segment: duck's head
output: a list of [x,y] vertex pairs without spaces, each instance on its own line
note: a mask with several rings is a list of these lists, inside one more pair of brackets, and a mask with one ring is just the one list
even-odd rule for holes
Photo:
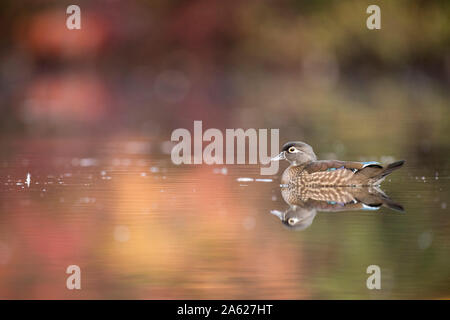
[[292,206],[284,212],[281,212],[277,210],[272,210],[271,213],[276,216],[280,219],[283,225],[289,229],[299,231],[303,230],[307,228],[312,224],[317,212],[315,209],[310,209],[304,208],[297,206]]
[[311,146],[303,142],[299,141],[295,141],[293,142],[288,142],[283,145],[281,153],[277,156],[271,159],[272,161],[276,161],[280,160],[285,159],[294,165],[299,165],[313,161],[318,160]]

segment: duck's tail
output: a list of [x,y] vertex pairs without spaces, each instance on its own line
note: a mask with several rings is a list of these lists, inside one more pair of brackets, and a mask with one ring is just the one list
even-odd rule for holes
[[402,167],[405,162],[405,160],[401,160],[392,163],[384,167],[378,166],[369,166],[357,172],[357,174],[362,176],[367,179],[368,184],[371,185],[379,185],[385,178],[388,175],[394,171]]
[[386,207],[402,212],[404,211],[404,209],[402,205],[393,201],[393,200],[387,197],[382,200],[384,200],[383,203]]
[[379,188],[375,186],[373,186],[368,189],[367,195],[362,195],[361,199],[357,199],[360,201],[367,207],[372,208],[377,208],[383,206],[387,207],[394,210],[402,212],[405,210],[402,205],[394,201],[389,197]]

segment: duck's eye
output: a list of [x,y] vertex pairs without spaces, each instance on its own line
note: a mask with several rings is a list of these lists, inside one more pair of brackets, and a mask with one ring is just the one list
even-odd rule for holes
[[290,147],[288,150],[289,153],[294,153],[296,150],[296,148],[294,147]]
[[289,226],[290,225],[294,225],[295,223],[295,219],[292,218],[288,219]]

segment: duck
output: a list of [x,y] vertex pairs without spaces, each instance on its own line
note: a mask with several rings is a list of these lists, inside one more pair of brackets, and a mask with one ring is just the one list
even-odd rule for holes
[[284,226],[292,230],[299,231],[307,229],[313,222],[318,212],[366,211],[376,211],[383,207],[399,212],[405,212],[402,205],[394,201],[384,193],[381,189],[376,186],[364,187],[325,187],[321,188],[307,187],[292,184],[281,188],[282,199],[290,206],[285,211],[271,210],[270,213],[278,217]]
[[337,187],[360,186],[377,186],[390,174],[404,165],[405,160],[397,161],[384,166],[378,162],[374,161],[366,162],[331,160],[318,160],[311,146],[304,142],[300,141],[292,141],[284,144],[281,151],[278,155],[271,159],[273,161],[287,160],[291,165],[282,173],[281,181],[282,185],[290,185],[288,184],[301,185],[307,187]]

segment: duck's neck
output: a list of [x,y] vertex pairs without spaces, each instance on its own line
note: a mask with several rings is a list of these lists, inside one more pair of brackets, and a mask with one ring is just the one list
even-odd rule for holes
[[300,162],[302,163],[300,163],[296,161],[292,161],[290,164],[290,166],[303,167],[305,167],[314,161]]

